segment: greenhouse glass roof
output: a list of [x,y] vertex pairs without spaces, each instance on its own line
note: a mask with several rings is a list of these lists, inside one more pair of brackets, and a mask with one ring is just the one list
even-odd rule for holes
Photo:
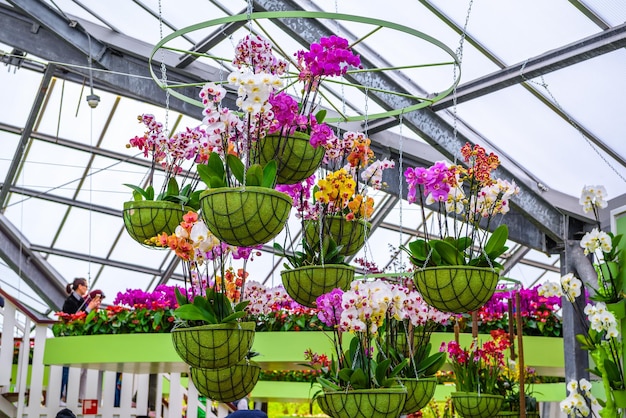
[[[200,124],[202,109],[161,89],[162,82],[189,86],[169,89],[194,100],[202,82],[223,80],[233,66],[215,57],[232,57],[233,46],[248,32],[262,33],[286,51],[295,51],[322,35],[338,34],[352,42],[357,53],[378,71],[355,75],[350,85],[329,87],[326,106],[352,116],[350,122],[336,122],[338,129],[367,131],[379,155],[396,159],[396,171],[386,178],[389,188],[374,193],[377,208],[368,245],[355,256],[389,269],[408,264],[396,250],[414,237],[423,221],[419,209],[400,197],[407,193],[400,181],[401,168],[460,158],[457,150],[467,141],[479,144],[502,157],[501,173],[522,187],[510,218],[511,242],[503,260],[506,276],[530,286],[560,276],[560,254],[572,226],[591,222],[577,203],[583,185],[605,185],[610,199],[622,199],[626,191],[626,127],[622,98],[626,90],[626,4],[620,0],[486,1],[399,0],[384,8],[378,0],[344,1],[317,0],[201,1],[111,0],[103,3],[74,0],[0,0],[0,59],[7,70],[0,72],[0,140],[0,208],[0,286],[45,315],[61,307],[65,284],[76,276],[88,277],[92,288],[101,288],[112,302],[115,294],[128,288],[152,289],[161,283],[180,283],[183,269],[171,253],[139,246],[125,231],[121,217],[123,202],[130,199],[130,191],[123,183],[142,184],[151,168],[149,162],[125,144],[142,131],[136,116],[150,112],[166,122],[172,131]],[[272,286],[280,284],[281,257],[273,253],[269,243],[249,268],[254,279]],[[300,19],[263,15],[267,12],[309,13]],[[299,221],[292,215],[288,227],[293,237],[299,229]],[[172,36],[167,49],[154,49],[161,39]],[[87,102],[88,95],[98,95],[99,101],[93,109]],[[188,28],[204,21],[212,21],[193,30]],[[231,22],[229,16],[246,17]]]

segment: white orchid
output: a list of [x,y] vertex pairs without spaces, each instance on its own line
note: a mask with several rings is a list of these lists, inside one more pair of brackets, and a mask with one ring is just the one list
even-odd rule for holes
[[583,211],[586,213],[593,211],[597,208],[606,208],[608,204],[606,200],[607,193],[605,187],[600,185],[601,186],[584,186],[579,202],[583,207]]
[[602,231],[595,227],[593,230],[585,234],[581,240],[580,245],[584,250],[585,255],[592,253],[599,249],[604,253],[609,253],[612,249],[612,245],[611,238],[606,232]]
[[538,289],[538,295],[548,298],[551,297],[562,297],[563,293],[560,284],[553,282],[546,281]]
[[569,273],[561,277],[561,285],[563,293],[568,299],[570,302],[574,302],[575,299],[581,294],[582,284],[581,280],[576,277],[571,273]]
[[585,417],[589,416],[591,412],[590,405],[598,405],[597,399],[591,394],[591,383],[584,378],[579,381],[573,380],[567,383],[568,397],[560,402],[560,409],[570,417]]

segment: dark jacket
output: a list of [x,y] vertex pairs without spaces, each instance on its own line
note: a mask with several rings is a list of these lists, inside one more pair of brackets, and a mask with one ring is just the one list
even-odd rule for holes
[[260,410],[237,410],[227,416],[230,418],[267,418],[268,416],[266,413]]
[[87,306],[83,298],[77,299],[73,293],[66,298],[62,308],[62,312],[70,314],[74,314],[80,310],[83,311],[85,310]]
[[63,409],[57,413],[56,418],[76,418],[76,415],[70,410],[66,408],[64,409]]

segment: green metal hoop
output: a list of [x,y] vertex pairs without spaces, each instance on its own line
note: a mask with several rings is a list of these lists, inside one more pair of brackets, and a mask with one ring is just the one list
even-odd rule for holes
[[[443,64],[456,66],[456,77],[448,88],[426,99],[414,96],[408,96],[404,93],[382,90],[375,90],[383,93],[415,99],[417,103],[401,108],[373,114],[327,118],[326,122],[370,121],[383,118],[391,117],[417,110],[431,105],[449,95],[458,84],[461,76],[460,64],[456,55],[451,49],[437,39],[417,30],[400,24],[379,19],[346,14],[308,11],[274,11],[270,12],[260,12],[223,17],[198,23],[178,30],[165,37],[156,44],[149,57],[149,65],[151,76],[156,83],[164,90],[169,90],[171,95],[183,101],[199,107],[204,107],[199,100],[187,96],[175,90],[176,85],[169,85],[158,77],[154,71],[153,60],[156,53],[163,48],[174,50],[182,53],[206,56],[195,52],[166,47],[167,43],[179,37],[195,31],[225,24],[250,20],[255,21],[265,19],[269,20],[276,19],[298,18],[311,19],[327,19],[360,23],[397,31],[414,36],[440,49],[450,56],[451,61]],[[354,72],[378,72],[399,70],[395,68],[358,70]],[[353,87],[365,90],[367,86],[357,84],[347,83]]]

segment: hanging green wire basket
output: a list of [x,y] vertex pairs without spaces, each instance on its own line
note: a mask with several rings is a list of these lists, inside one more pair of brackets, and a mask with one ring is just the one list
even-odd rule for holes
[[253,156],[254,162],[264,165],[271,160],[275,160],[277,164],[277,184],[293,184],[301,182],[311,176],[320,166],[325,153],[325,147],[321,146],[314,148],[310,143],[310,135],[297,131],[285,136],[274,134],[261,139],[258,148],[253,147],[253,151],[258,150]]
[[192,367],[190,369],[191,379],[201,395],[218,402],[231,402],[244,398],[249,395],[258,382],[260,374],[261,368],[257,363],[246,361],[245,360],[235,365],[222,369],[204,369]]
[[404,406],[407,394],[405,388],[394,387],[396,388],[367,389],[353,390],[327,391],[316,398],[321,410],[328,415],[334,418],[395,418],[399,417]]
[[427,406],[430,401],[433,397],[437,386],[437,378],[421,378],[417,379],[400,379],[400,381],[406,388],[407,392],[407,396],[402,413],[404,415],[412,414]]
[[234,246],[249,247],[266,243],[278,235],[284,227],[288,219],[292,205],[292,199],[286,194],[269,188],[253,186],[229,188],[229,187],[210,189],[202,193],[200,198],[201,208],[201,215],[209,230],[221,241]]
[[286,292],[299,304],[312,308],[316,307],[316,298],[337,288],[347,290],[354,278],[355,272],[355,267],[339,264],[329,264],[322,266],[306,266],[282,271],[281,276],[282,282]]
[[151,243],[150,239],[164,233],[169,235],[173,234],[187,212],[194,210],[192,208],[181,206],[181,204],[168,201],[143,201],[130,201],[124,202],[123,209],[123,219],[125,228],[129,235],[136,241],[145,246],[152,248],[168,248],[166,247],[158,247]]
[[479,308],[489,301],[495,291],[499,278],[498,272],[490,268],[463,266],[438,266],[415,270],[414,281],[418,290],[427,304],[443,312],[463,313],[473,311]]
[[363,246],[371,228],[371,224],[363,219],[351,221],[346,220],[343,216],[325,216],[320,220],[310,220],[305,222],[305,238],[308,245],[314,248],[318,248],[320,240],[320,221],[322,226],[322,237],[330,235],[337,244],[343,246],[340,254],[344,256],[351,256],[357,253]]
[[253,345],[256,322],[242,322],[238,323],[215,324],[184,328],[178,327],[171,332],[174,348],[183,361],[192,367],[211,369],[219,369],[233,366],[245,358]]
[[499,412],[504,401],[504,397],[499,395],[481,394],[474,392],[453,392],[451,395],[453,405],[457,413],[464,418],[486,418],[493,417]]

